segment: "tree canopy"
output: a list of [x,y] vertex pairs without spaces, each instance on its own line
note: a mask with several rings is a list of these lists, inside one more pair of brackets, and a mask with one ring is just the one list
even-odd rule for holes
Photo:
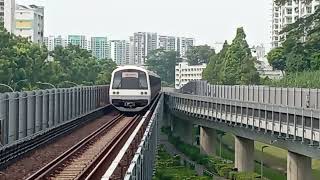
[[238,28],[236,36],[230,45],[226,42],[225,42],[222,50],[218,54],[211,57],[209,64],[205,70],[203,74],[204,79],[208,80],[210,83],[217,84],[239,85],[242,84],[255,84],[259,83],[259,75],[255,67],[255,63],[256,59],[252,57],[251,51],[246,40],[246,36],[243,28]]
[[285,27],[281,33],[281,35],[286,37],[282,43],[281,47],[276,48],[268,53],[268,60],[274,69],[278,69],[286,72],[287,73],[293,73],[307,71],[315,71],[320,70],[320,10],[317,10],[314,14],[300,19],[296,22],[292,24]]
[[189,65],[197,65],[205,63],[207,64],[208,63],[211,56],[215,55],[215,50],[210,47],[211,46],[206,45],[202,45],[200,46],[195,46],[190,49],[186,54]]
[[[110,79],[110,74],[115,67],[116,69],[116,64],[109,60],[102,60],[98,61],[95,57],[93,57],[89,51],[81,49],[77,46],[69,46],[65,48],[57,46],[53,52],[49,52],[45,46],[32,43],[26,39],[9,33],[0,25],[0,83],[8,85],[19,91],[22,90],[29,90],[36,89],[40,86],[38,82],[44,82],[54,84],[55,86],[62,87],[70,86],[70,84],[66,85],[66,81],[72,82],[80,85],[81,84],[87,85],[102,84],[108,83]],[[48,61],[48,53],[53,57],[53,61]],[[9,90],[1,86],[1,92]]]
[[146,66],[147,66],[149,70],[153,71],[159,75],[161,77],[162,81],[164,81],[170,84],[174,84],[175,78],[175,66],[180,60],[176,51],[166,51],[162,49],[158,49],[153,51],[149,54],[146,62]]

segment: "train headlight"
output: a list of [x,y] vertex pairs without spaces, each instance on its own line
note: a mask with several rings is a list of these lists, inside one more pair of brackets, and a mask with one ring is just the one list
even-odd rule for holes
[[117,93],[113,91],[113,94],[115,94]]
[[119,92],[115,92],[118,94],[119,96]]
[[143,92],[141,92],[141,95],[143,95]]
[[149,92],[144,92],[145,95],[149,94],[147,93]]

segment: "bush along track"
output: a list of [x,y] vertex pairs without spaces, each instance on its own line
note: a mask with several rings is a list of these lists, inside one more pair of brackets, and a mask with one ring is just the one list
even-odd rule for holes
[[[220,157],[212,156],[205,155],[200,153],[200,149],[198,147],[191,145],[187,144],[180,140],[180,138],[178,137],[173,136],[172,132],[171,132],[170,128],[164,127],[163,126],[162,131],[162,132],[168,135],[169,142],[175,146],[178,150],[187,156],[192,160],[202,165],[207,169],[212,172],[220,176],[228,179],[239,180],[247,180],[260,178],[262,177],[258,174],[253,172],[239,172],[235,171],[234,164],[232,161],[221,158]],[[265,179],[267,178],[262,178]]]
[[197,176],[195,171],[180,165],[180,157],[178,156],[173,157],[168,154],[165,150],[163,146],[160,146],[158,153],[156,165],[156,172],[154,178],[153,176],[153,180],[176,180],[176,179],[180,180],[184,179],[193,180],[209,180],[212,178],[205,176]]

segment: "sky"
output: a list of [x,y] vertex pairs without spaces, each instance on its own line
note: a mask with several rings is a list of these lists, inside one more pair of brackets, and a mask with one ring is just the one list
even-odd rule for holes
[[271,7],[272,0],[15,0],[19,4],[33,4],[45,6],[45,35],[56,35],[81,34],[89,36],[107,36],[111,39],[126,39],[135,32],[156,32],[162,35],[182,36],[196,38],[196,45],[205,44],[213,46],[217,45],[225,40],[231,41],[234,38],[237,27],[244,27],[249,45],[251,46],[263,43],[266,47],[270,47]]

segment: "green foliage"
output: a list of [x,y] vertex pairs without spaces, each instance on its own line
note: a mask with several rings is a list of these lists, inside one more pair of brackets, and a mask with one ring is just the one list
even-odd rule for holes
[[204,176],[197,176],[195,172],[195,171],[192,170],[187,168],[180,165],[180,161],[179,157],[173,157],[168,154],[165,150],[163,146],[160,146],[158,153],[156,165],[156,172],[154,177],[152,178],[155,180],[173,180],[180,179],[201,180],[208,180],[211,178]]
[[281,34],[286,36],[286,39],[282,43],[282,47],[276,48],[268,53],[268,59],[271,65],[276,69],[284,71],[288,74],[306,71],[315,71],[320,70],[320,58],[319,54],[320,48],[320,10],[317,10],[314,14],[300,19],[294,23],[287,26],[282,30]]
[[[229,174],[229,178],[231,179],[240,180],[250,180],[261,179],[261,176],[260,175],[256,173],[243,172],[235,173],[233,172]],[[262,178],[265,179],[267,178]]]
[[195,46],[190,49],[186,54],[189,65],[199,65],[205,63],[207,64],[209,62],[210,58],[211,57],[215,55],[215,50],[210,47],[211,46],[206,45],[203,45],[199,46]]
[[212,84],[223,84],[224,78],[223,74],[224,62],[225,56],[229,46],[227,41],[225,41],[222,49],[219,53],[214,55],[210,57],[210,61],[207,67],[204,71],[203,74],[203,78],[207,80]]
[[231,45],[228,45],[226,41],[222,49],[217,55],[210,57],[210,62],[208,66],[203,73],[204,79],[208,80],[210,83],[215,84],[239,85],[252,84],[258,84],[260,79],[256,68],[255,67],[255,63],[256,59],[252,57],[251,51],[247,43],[245,34],[243,28],[238,28],[236,36],[233,41]]
[[[113,69],[116,68],[116,64],[109,60],[101,60],[99,61],[91,55],[89,51],[81,49],[77,46],[70,46],[65,48],[57,46],[53,52],[48,52],[47,48],[30,42],[24,38],[15,36],[9,33],[2,27],[0,27],[0,83],[9,85],[18,91],[23,90],[32,90],[37,89],[39,85],[38,82],[44,82],[53,84],[59,87],[66,87],[65,81],[69,81],[74,83],[87,85],[102,84],[107,84],[110,80],[110,75]],[[49,53],[54,59],[53,61],[48,61],[47,59]],[[1,87],[1,88],[2,92],[9,90]]]
[[153,51],[149,54],[146,62],[146,66],[147,66],[149,70],[153,71],[159,75],[163,81],[167,82],[169,84],[174,84],[175,78],[175,67],[176,63],[180,61],[180,60],[177,55],[177,52],[173,51],[166,51],[162,49],[158,49]]
[[[202,165],[208,169],[208,170],[217,174],[222,177],[239,180],[248,179],[255,179],[253,178],[260,176],[256,173],[248,173],[234,172],[234,165],[232,161],[221,158],[222,157],[211,156],[200,154],[200,150],[199,148],[192,145],[187,144],[182,141],[178,137],[174,137],[171,131],[170,127],[162,127],[161,130],[163,133],[167,134],[169,138],[169,142],[175,146],[178,150],[187,156],[192,160]],[[223,133],[224,132],[219,131],[219,133]]]
[[285,76],[283,79],[279,80],[270,80],[265,82],[266,85],[280,87],[290,87],[309,88],[315,88],[319,89],[320,87],[320,70],[318,71],[310,71],[294,73],[291,73]]
[[283,54],[283,48],[281,47],[277,48],[275,48],[271,50],[268,54],[267,58],[269,62],[269,63],[274,69],[284,71],[286,67],[286,63],[285,58]]

